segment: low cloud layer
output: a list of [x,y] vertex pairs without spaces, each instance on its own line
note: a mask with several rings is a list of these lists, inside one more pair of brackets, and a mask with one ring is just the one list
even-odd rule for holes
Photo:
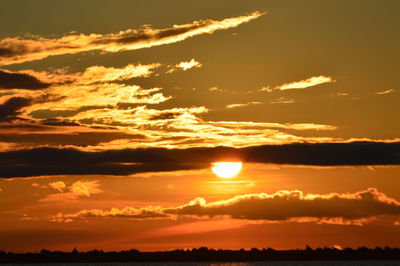
[[163,29],[153,29],[146,27],[138,30],[130,29],[116,33],[104,34],[91,34],[87,35],[81,34],[71,34],[58,39],[49,39],[42,37],[37,37],[32,39],[12,38],[7,38],[0,40],[0,65],[7,65],[43,59],[50,56],[66,54],[73,54],[95,50],[103,52],[118,52],[124,50],[133,50],[174,43],[202,34],[210,34],[218,30],[233,28],[257,18],[263,14],[257,12],[248,15],[225,19],[220,21],[210,20],[205,20],[195,21],[189,24],[175,25],[169,28]]
[[335,193],[321,195],[319,194],[305,194],[301,191],[296,190],[292,191],[279,191],[273,194],[269,194],[263,193],[238,196],[227,200],[208,203],[202,198],[198,198],[185,205],[171,209],[165,209],[166,213],[182,215],[211,216],[216,216],[227,215],[239,219],[287,220],[293,218],[307,217],[324,218],[341,218],[349,220],[355,219],[366,218],[379,215],[400,215],[400,202],[388,197],[373,187],[367,190],[354,193],[343,194]]
[[305,194],[301,191],[297,190],[288,191],[284,190],[271,194],[264,193],[240,195],[229,199],[207,203],[204,198],[197,198],[184,205],[173,207],[150,206],[141,208],[127,207],[121,209],[115,208],[108,210],[94,209],[84,210],[71,214],[64,214],[60,213],[56,215],[60,221],[67,219],[95,217],[108,217],[141,219],[171,217],[180,216],[203,217],[228,217],[236,219],[263,220],[274,222],[311,222],[337,224],[347,225],[351,224],[356,225],[361,225],[368,222],[377,217],[385,215],[394,216],[400,216],[400,202],[394,199],[389,197],[375,188],[368,188],[370,189],[353,193]]
[[217,147],[213,148],[168,149],[158,148],[114,150],[90,152],[68,148],[38,148],[34,149],[4,152],[0,152],[0,177],[4,178],[49,175],[70,174],[129,175],[134,173],[168,171],[207,168],[213,161],[240,160],[244,162],[309,165],[331,166],[336,165],[391,165],[400,164],[400,142],[387,143],[383,142],[352,142],[350,143],[332,143],[269,145],[240,148]]

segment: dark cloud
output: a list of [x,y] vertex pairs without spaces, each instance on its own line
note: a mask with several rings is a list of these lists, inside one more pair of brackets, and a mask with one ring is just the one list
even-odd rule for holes
[[0,56],[3,57],[9,57],[14,56],[14,51],[12,49],[4,48],[0,48]]
[[149,119],[150,121],[161,120],[165,120],[174,119],[178,117],[179,117],[180,114],[179,113],[169,112],[165,112],[167,113],[162,113],[158,115],[151,116]]
[[51,126],[80,126],[80,124],[76,122],[70,121],[61,120],[56,118],[48,118],[50,119],[45,119],[41,121],[41,124]]
[[13,130],[17,129],[29,132],[32,131],[39,131],[47,129],[47,127],[42,125],[30,123],[22,123],[18,124],[8,123],[0,123],[0,130]]
[[13,97],[9,99],[4,103],[0,105],[0,122],[2,122],[11,120],[15,119],[18,114],[19,114],[19,110],[31,104],[31,100],[26,98],[20,97]]
[[193,169],[209,167],[210,162],[232,160],[240,160],[246,162],[332,166],[337,165],[385,165],[400,164],[400,143],[364,142],[347,143],[298,144],[276,145],[270,145],[242,148],[237,149],[225,147],[205,148],[175,149],[151,148],[143,149],[110,150],[95,152],[87,152],[75,149],[41,148],[4,152],[0,152],[0,177],[16,177],[63,174],[99,174],[128,175],[133,173]]
[[391,143],[375,142],[354,142],[350,143],[330,143],[308,144],[307,143],[282,145],[262,146],[245,148],[246,160],[253,162],[258,162],[263,163],[268,162],[280,164],[293,164],[316,165],[377,165],[400,164],[400,142]]
[[46,88],[50,86],[50,84],[42,82],[35,77],[31,76],[27,74],[19,73],[8,72],[1,70],[0,71],[0,89],[15,89],[13,88],[21,89],[25,89],[34,90],[39,89]]

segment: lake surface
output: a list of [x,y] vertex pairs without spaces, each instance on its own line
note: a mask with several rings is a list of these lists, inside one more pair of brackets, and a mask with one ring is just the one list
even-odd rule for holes
[[400,266],[400,260],[384,261],[380,261],[366,260],[364,261],[279,261],[257,262],[198,262],[200,263],[192,262],[167,262],[157,262],[153,263],[149,262],[142,263],[138,262],[126,263],[53,263],[49,264],[45,263],[19,264],[4,264],[2,265],[22,266],[26,265],[41,266],[57,265],[58,266],[159,266],[163,265],[170,266],[234,266],[301,266],[371,266],[375,265],[392,266]]

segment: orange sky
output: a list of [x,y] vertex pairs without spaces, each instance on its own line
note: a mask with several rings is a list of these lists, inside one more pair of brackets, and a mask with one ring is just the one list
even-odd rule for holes
[[[282,1],[202,1],[198,3],[178,0],[171,3],[155,0],[143,2],[94,0],[59,2],[43,0],[29,2],[15,0],[2,3],[0,16],[0,249],[12,251],[37,251],[43,248],[54,250],[124,249],[161,250],[207,246],[211,248],[273,248],[280,249],[331,246],[353,247],[400,246],[400,194],[398,190],[400,169],[399,84],[398,69],[400,36],[394,34],[400,24],[397,1]],[[212,163],[220,161],[243,161],[243,171],[231,178],[221,178],[211,171]]]

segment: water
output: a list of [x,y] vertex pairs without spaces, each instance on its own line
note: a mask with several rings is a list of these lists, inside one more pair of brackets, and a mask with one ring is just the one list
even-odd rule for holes
[[142,263],[138,262],[126,263],[53,263],[49,264],[43,263],[21,264],[4,264],[2,265],[19,266],[23,266],[27,265],[34,266],[47,266],[51,265],[64,266],[162,266],[160,265],[167,266],[374,266],[378,265],[389,266],[400,266],[400,260],[383,261],[365,260],[356,260],[354,261],[277,261],[255,262],[198,262],[200,263],[192,262],[146,262]]

